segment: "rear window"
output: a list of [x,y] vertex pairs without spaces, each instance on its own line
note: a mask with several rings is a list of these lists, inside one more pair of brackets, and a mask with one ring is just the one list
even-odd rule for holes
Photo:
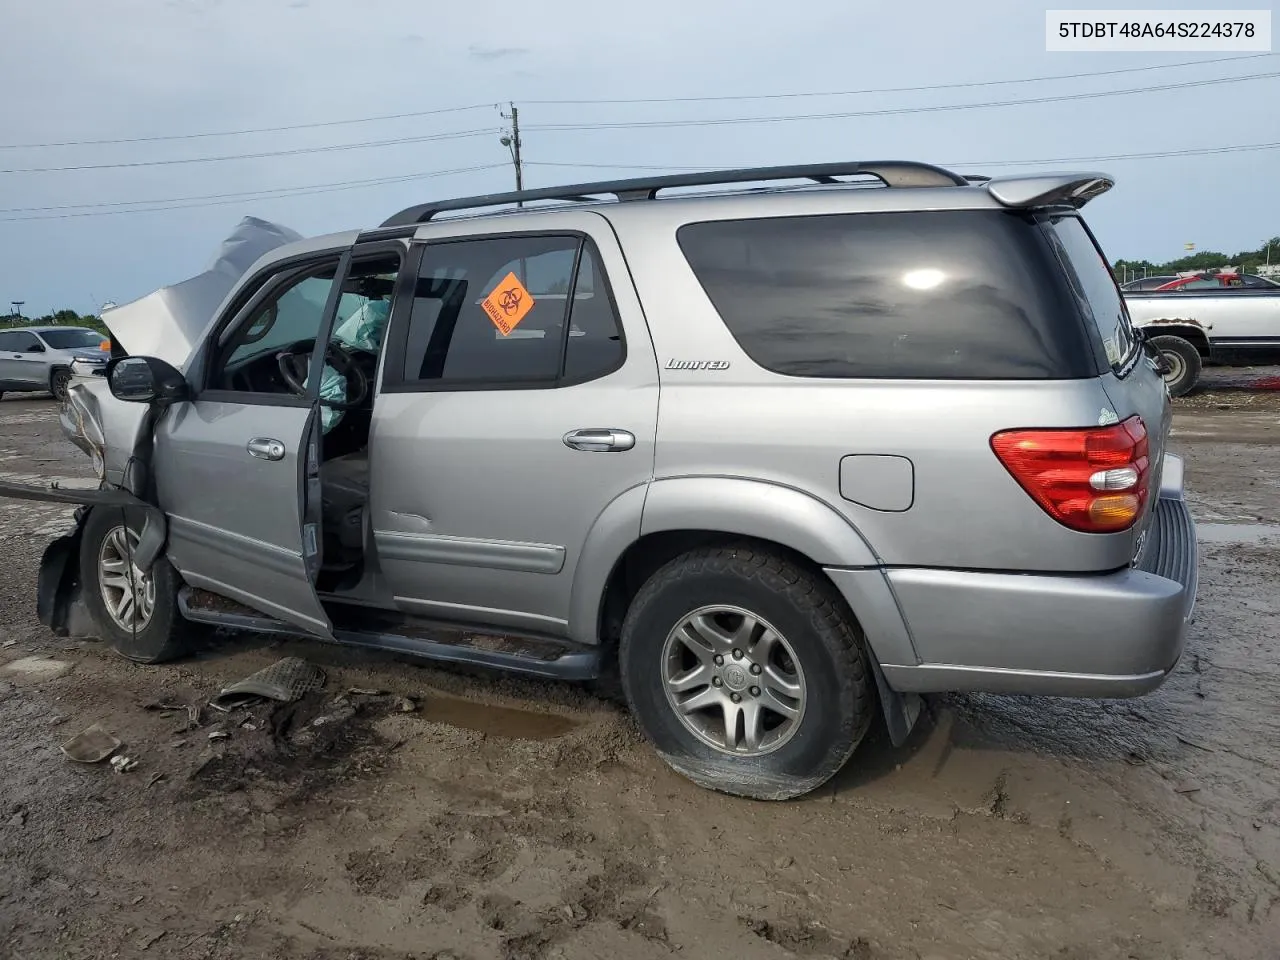
[[1066,269],[1067,278],[1083,313],[1096,330],[1105,362],[1115,370],[1123,369],[1131,359],[1138,346],[1123,299],[1105,258],[1081,219],[1073,214],[1050,217],[1048,221],[1048,229]]
[[760,366],[785,375],[828,378],[1015,379],[1071,379],[1097,375],[1096,361],[1077,314],[1062,286],[1062,271],[1033,219],[996,211],[938,211],[814,216],[693,223],[680,228],[677,235],[682,251],[722,319],[743,350]]

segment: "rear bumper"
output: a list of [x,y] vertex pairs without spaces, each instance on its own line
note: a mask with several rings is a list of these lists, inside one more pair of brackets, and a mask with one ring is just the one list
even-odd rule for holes
[[[1197,592],[1197,548],[1194,524],[1180,494],[1160,498],[1140,556],[1129,569],[1102,575],[1045,576],[928,569],[897,569],[884,572],[910,638],[917,662],[886,662],[885,651],[878,651],[886,681],[900,692],[970,691],[1085,697],[1125,697],[1143,694],[1159,686],[1180,659]],[[898,653],[904,648],[901,643],[889,645]],[[872,629],[867,638],[877,647]]]

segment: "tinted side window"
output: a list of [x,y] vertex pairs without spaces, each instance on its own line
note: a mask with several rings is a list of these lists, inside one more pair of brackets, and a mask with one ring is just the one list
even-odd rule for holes
[[582,252],[570,315],[570,324],[563,377],[568,381],[585,381],[601,376],[620,367],[625,357],[625,346],[617,313],[607,284],[602,277],[596,256],[588,244]]
[[1078,316],[1063,293],[1061,270],[1032,220],[993,210],[813,216],[688,224],[678,230],[679,245],[719,314],[743,350],[762,367],[787,375],[832,378],[1042,379],[1096,376],[1096,364]]
[[11,352],[16,352],[15,339],[17,335],[13,332],[0,332],[0,351]]
[[6,348],[14,352],[29,352],[42,350],[43,346],[34,334],[24,331],[9,332],[8,337],[12,338]]
[[[576,237],[555,236],[467,240],[428,245],[424,250],[401,358],[389,373],[403,382],[428,385],[553,383],[564,379],[587,380],[617,367],[624,346],[607,288],[600,275],[595,254]],[[574,263],[580,264],[575,284]]]
[[1050,220],[1051,235],[1058,246],[1070,283],[1083,312],[1096,328],[1104,349],[1106,361],[1116,370],[1126,365],[1138,346],[1124,302],[1102,253],[1079,217],[1072,215],[1055,217]]

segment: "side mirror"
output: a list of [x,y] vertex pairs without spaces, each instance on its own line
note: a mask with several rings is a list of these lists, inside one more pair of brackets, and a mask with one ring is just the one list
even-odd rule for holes
[[30,345],[24,352],[29,353],[42,353],[46,352],[45,346],[41,343],[38,342]]
[[175,402],[189,397],[188,385],[183,374],[166,362],[157,358],[140,356],[112,359],[105,370],[111,395],[122,401],[146,403],[156,402]]

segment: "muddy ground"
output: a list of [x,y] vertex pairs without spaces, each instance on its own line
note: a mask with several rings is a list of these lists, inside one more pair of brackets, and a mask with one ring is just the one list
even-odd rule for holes
[[[34,621],[33,586],[41,547],[66,524],[62,508],[0,501],[4,578],[0,657],[0,957],[351,960],[562,958],[1054,958],[1060,960],[1280,957],[1280,395],[1275,369],[1209,374],[1208,389],[1179,403],[1173,447],[1188,458],[1188,483],[1202,538],[1201,597],[1185,657],[1164,688],[1137,701],[1077,702],[980,696],[934,698],[907,748],[895,751],[878,731],[834,783],[800,802],[765,805],[702,792],[661,766],[617,704],[575,687],[467,675],[316,643],[226,638],[176,666],[134,667],[95,644],[55,640]],[[88,461],[60,437],[50,400],[10,396],[0,403],[0,476],[85,476]],[[223,686],[290,653],[324,666],[326,689],[289,708],[189,713]],[[93,723],[115,734],[138,765],[126,773],[67,761],[58,745]]]

